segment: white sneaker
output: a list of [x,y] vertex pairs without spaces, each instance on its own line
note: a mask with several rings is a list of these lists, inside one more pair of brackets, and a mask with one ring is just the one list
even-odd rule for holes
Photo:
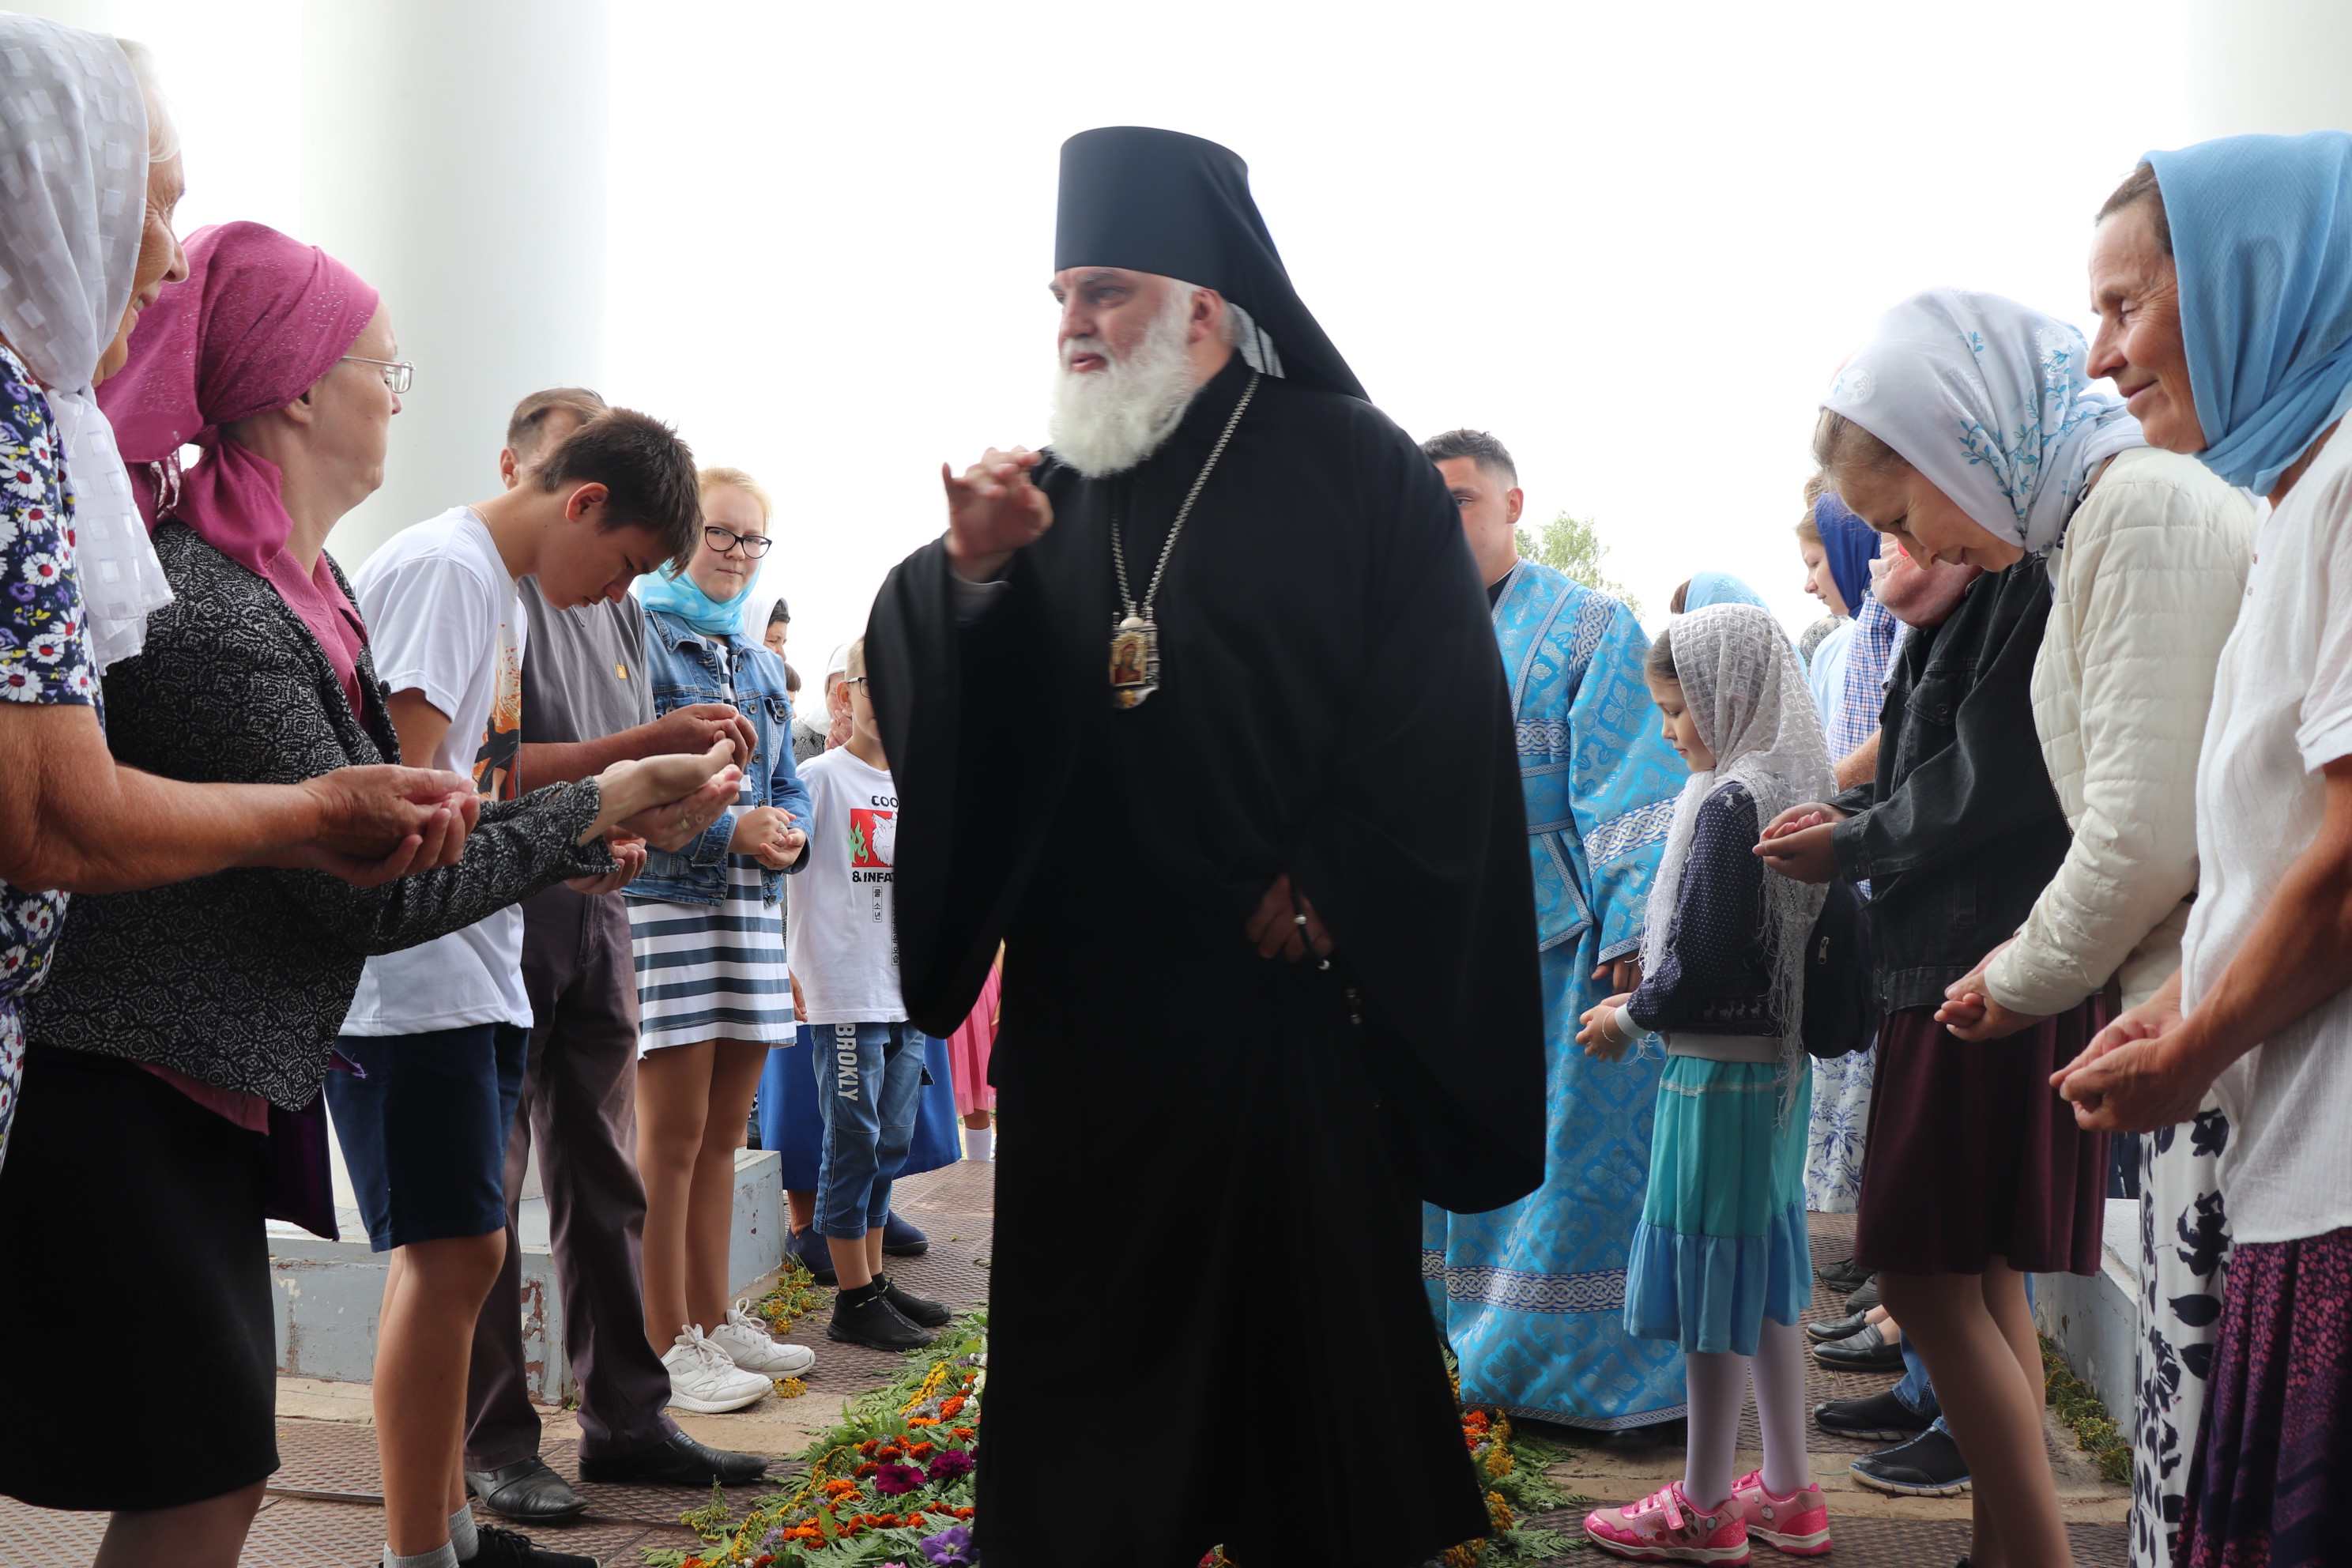
[[742,1408],[773,1390],[772,1381],[763,1374],[738,1368],[726,1351],[703,1333],[698,1326],[686,1325],[662,1361],[671,1379],[670,1405],[700,1413],[724,1413]]
[[776,1341],[763,1324],[747,1313],[748,1299],[738,1300],[729,1310],[725,1321],[709,1336],[740,1369],[777,1378],[798,1375],[814,1365],[814,1352],[803,1345]]

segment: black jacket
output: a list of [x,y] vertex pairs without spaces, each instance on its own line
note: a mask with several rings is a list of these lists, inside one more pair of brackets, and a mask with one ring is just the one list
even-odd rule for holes
[[[141,892],[75,897],[46,984],[25,1007],[31,1042],[163,1065],[204,1081],[260,1096],[290,1111],[313,1100],[367,955],[411,947],[461,928],[559,880],[613,868],[604,843],[572,844],[602,808],[595,784],[544,788],[516,802],[486,804],[459,864],[364,890],[307,869],[237,869]],[[150,618],[142,654],[110,667],[104,680],[110,749],[122,763],[187,782],[297,783],[344,765],[398,761],[398,744],[372,662],[363,650],[357,663],[367,722],[357,719],[313,634],[267,583],[174,522],[158,528],[154,542],[175,597]]]
[[2032,710],[2030,680],[2052,605],[2045,561],[2032,556],[2003,572],[1980,576],[1946,623],[1908,636],[1888,682],[1876,778],[1837,797],[1833,804],[1854,814],[1832,836],[1843,875],[1872,882],[1871,922],[1877,980],[1885,1009],[1939,1005],[1947,986],[1971,971],[1993,946],[2013,935],[2065,857],[2071,835],[2046,770]]
[[1745,785],[1734,779],[1715,788],[1700,805],[1681,874],[1670,932],[1655,973],[1648,974],[1627,1004],[1637,1024],[1654,1032],[1774,1037],[1781,1031],[1772,1009],[1773,973],[1765,943],[1764,864],[1753,852],[1760,829],[1755,800]]

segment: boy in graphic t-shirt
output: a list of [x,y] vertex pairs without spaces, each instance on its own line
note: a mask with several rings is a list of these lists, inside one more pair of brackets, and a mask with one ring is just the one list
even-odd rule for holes
[[[534,1016],[521,974],[522,912],[512,905],[427,944],[370,956],[337,1045],[361,1073],[331,1073],[324,1090],[373,1249],[394,1253],[378,1325],[373,1395],[385,1495],[385,1568],[450,1568],[467,1563],[572,1568],[592,1559],[535,1548],[513,1532],[475,1526],[467,1504],[459,1448],[474,1326],[506,1255],[504,1167]],[[472,775],[487,804],[516,799],[525,634],[516,580],[533,574],[547,603],[569,607],[619,597],[641,573],[694,549],[701,516],[693,455],[666,425],[625,409],[582,424],[522,485],[403,530],[380,547],[352,579],[403,757]],[[584,893],[616,889],[643,862],[643,847],[631,846],[610,878],[573,882]]]
[[879,1349],[902,1350],[929,1343],[950,1314],[946,1306],[904,1292],[880,1271],[891,1182],[905,1162],[913,1131],[925,1059],[925,1037],[908,1020],[900,994],[892,892],[898,803],[868,693],[862,639],[849,646],[845,683],[849,694],[853,732],[845,744],[807,761],[800,773],[812,801],[803,870],[789,882],[788,958],[796,994],[800,1044],[810,1051],[825,1131],[818,1177],[816,1224],[827,1243],[839,1280],[828,1336]]

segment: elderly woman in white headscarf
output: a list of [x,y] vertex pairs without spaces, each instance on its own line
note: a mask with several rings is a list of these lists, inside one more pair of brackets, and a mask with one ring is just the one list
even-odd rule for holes
[[[1970,608],[1906,648],[1887,711],[1904,714],[1877,784],[1879,808],[1834,829],[1839,862],[1876,874],[1887,1018],[1855,1255],[1881,1268],[1882,1295],[1919,1345],[1977,1492],[1978,1564],[2065,1562],[2065,1537],[2039,1440],[2042,1369],[2021,1275],[2097,1268],[2105,1182],[2104,1140],[2083,1140],[2048,1078],[2112,1012],[2111,986],[2145,996],[2176,963],[2186,900],[2196,886],[2190,765],[2242,576],[2250,519],[2244,503],[2197,465],[2151,449],[2120,400],[2086,382],[2087,346],[2073,327],[1998,297],[1941,289],[1897,306],[1825,397],[1815,456],[1845,504],[1920,559],[1983,567],[1969,600],[2015,605],[2011,625],[1994,640],[1966,647]],[[2063,813],[2063,837],[2000,825],[2042,819],[2053,803]],[[1905,931],[1905,906],[1935,921],[1933,936]]]
[[177,142],[160,101],[113,39],[32,17],[0,13],[0,186],[9,193],[0,215],[0,776],[9,780],[9,810],[0,813],[0,1160],[14,1115],[25,1045],[17,1002],[42,981],[71,891],[113,891],[159,885],[246,864],[310,865],[371,882],[456,859],[475,811],[470,784],[455,775],[388,766],[344,770],[295,787],[183,784],[113,764],[103,734],[99,677],[108,664],[139,651],[146,614],[169,596],[108,426],[91,395],[95,384],[121,363],[137,314],[185,268],[170,221],[184,180]]

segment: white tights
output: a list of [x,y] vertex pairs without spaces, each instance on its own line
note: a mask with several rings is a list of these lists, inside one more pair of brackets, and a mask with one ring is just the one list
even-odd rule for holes
[[[1738,1431],[1751,1372],[1751,1358],[1733,1352],[1692,1352],[1687,1355],[1688,1418],[1685,1494],[1695,1507],[1711,1510],[1731,1496]],[[1803,1488],[1810,1479],[1805,1443],[1803,1349],[1797,1328],[1765,1319],[1752,1368],[1763,1450],[1763,1484],[1775,1494],[1787,1495]]]

